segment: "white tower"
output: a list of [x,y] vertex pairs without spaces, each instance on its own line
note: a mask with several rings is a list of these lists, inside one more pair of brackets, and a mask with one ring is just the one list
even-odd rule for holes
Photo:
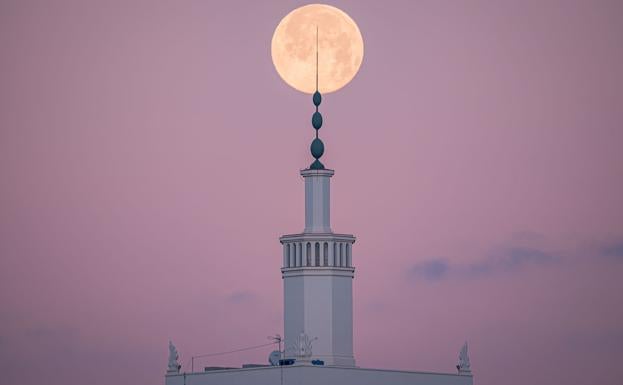
[[356,238],[352,235],[332,233],[330,226],[330,179],[335,171],[326,169],[307,169],[301,171],[305,184],[305,229],[303,233],[281,236],[280,241],[283,245],[283,259],[282,276],[284,284],[284,310],[285,358],[297,358],[295,346],[297,339],[302,332],[314,339],[311,360],[323,360],[325,365],[354,366],[353,345],[352,280],[354,276],[354,268],[352,264],[352,245]]
[[[316,160],[306,169],[301,171],[305,185],[305,228],[303,233],[281,236],[280,241],[283,246],[283,255],[282,276],[284,284],[284,321],[285,357],[308,361],[315,360],[323,360],[325,365],[338,366],[355,366],[353,351],[353,321],[352,280],[354,276],[354,268],[352,264],[352,246],[356,238],[352,235],[333,233],[330,226],[330,178],[335,174],[333,170],[326,169],[319,159],[324,154],[324,145],[318,137],[318,131],[322,125],[322,117],[318,110],[321,100],[321,95],[317,90],[312,98],[317,110],[312,117],[312,124],[316,131],[316,136],[311,145],[311,153]],[[297,341],[303,332],[314,341],[310,357],[302,357],[296,352]]]

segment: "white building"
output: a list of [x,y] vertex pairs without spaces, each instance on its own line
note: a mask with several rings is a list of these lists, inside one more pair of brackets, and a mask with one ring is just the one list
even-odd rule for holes
[[332,233],[330,225],[330,179],[335,172],[321,166],[300,171],[305,183],[305,228],[303,233],[281,236],[280,241],[283,246],[283,262],[281,270],[284,284],[284,347],[282,365],[262,367],[208,370],[188,373],[180,371],[176,349],[170,344],[169,365],[164,385],[270,385],[285,384],[310,385],[314,384],[401,385],[474,385],[467,353],[467,343],[461,348],[457,373],[438,373],[356,368],[353,350],[353,319],[352,282],[354,274],[352,247],[355,241],[354,235]]
[[181,373],[176,348],[169,342],[169,363],[164,385],[228,385],[325,384],[442,385],[473,385],[466,343],[461,350],[456,374],[369,369],[356,367],[353,349],[353,301],[352,282],[354,274],[352,247],[355,241],[354,235],[333,233],[330,224],[330,179],[334,174],[333,170],[326,169],[319,159],[324,154],[324,145],[317,134],[322,125],[322,117],[318,110],[322,98],[317,90],[312,98],[317,111],[312,115],[312,124],[317,133],[310,149],[315,160],[309,167],[300,172],[305,184],[305,227],[302,233],[285,235],[280,238],[283,249],[282,275],[284,286],[284,350],[271,355],[271,366],[239,368],[206,368],[201,372]]

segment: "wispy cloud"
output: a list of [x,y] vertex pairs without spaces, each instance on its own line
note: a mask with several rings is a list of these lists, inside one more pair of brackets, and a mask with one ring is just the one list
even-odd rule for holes
[[443,279],[447,274],[450,269],[450,265],[445,261],[441,259],[434,259],[415,264],[411,269],[410,273],[412,277],[419,278],[430,281],[435,281]]
[[249,291],[236,291],[227,297],[227,302],[233,304],[247,303],[252,302],[256,300],[256,295],[253,293]]
[[515,270],[523,267],[527,265],[543,265],[550,264],[556,260],[556,257],[544,251],[535,248],[519,247],[511,247],[495,252],[483,262],[475,265],[479,265],[484,264],[487,271],[506,270]]
[[511,237],[513,241],[522,242],[537,242],[545,240],[545,235],[541,233],[533,231],[527,230],[522,231],[518,231],[513,233]]
[[535,248],[517,247],[511,247],[495,251],[482,260],[470,263],[451,263],[444,259],[439,258],[435,258],[414,264],[410,269],[408,274],[410,279],[416,281],[420,280],[431,281],[438,281],[452,277],[468,279],[499,273],[516,271],[528,266],[541,266],[553,264],[558,260],[555,256],[544,251]]
[[607,328],[602,330],[592,330],[588,331],[584,330],[575,330],[571,333],[566,334],[564,342],[571,349],[582,349],[580,350],[594,349],[598,348],[613,353],[623,353],[623,329],[619,328],[614,329],[610,328]]
[[603,247],[602,250],[602,256],[613,259],[619,260],[623,260],[623,242],[618,242],[620,243],[616,243]]
[[39,326],[25,329],[23,333],[25,337],[30,337],[38,339],[65,339],[72,338],[78,336],[78,329],[71,327],[55,327]]

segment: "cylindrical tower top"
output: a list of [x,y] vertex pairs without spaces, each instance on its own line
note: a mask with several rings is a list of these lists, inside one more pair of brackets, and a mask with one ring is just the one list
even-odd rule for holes
[[305,178],[305,228],[304,233],[331,233],[330,222],[330,179],[334,174],[334,170],[324,169],[306,169],[301,171],[301,175]]

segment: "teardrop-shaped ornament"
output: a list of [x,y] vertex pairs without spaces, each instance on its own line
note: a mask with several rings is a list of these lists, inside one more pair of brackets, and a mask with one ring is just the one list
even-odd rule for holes
[[315,138],[312,142],[310,148],[312,156],[317,159],[321,157],[324,153],[324,145],[323,143],[319,138]]
[[316,107],[318,107],[321,103],[322,99],[321,95],[317,90],[313,95],[313,102]]
[[321,112],[315,111],[312,117],[312,123],[313,127],[317,130],[321,127],[323,123],[323,119],[321,114],[319,113]]

